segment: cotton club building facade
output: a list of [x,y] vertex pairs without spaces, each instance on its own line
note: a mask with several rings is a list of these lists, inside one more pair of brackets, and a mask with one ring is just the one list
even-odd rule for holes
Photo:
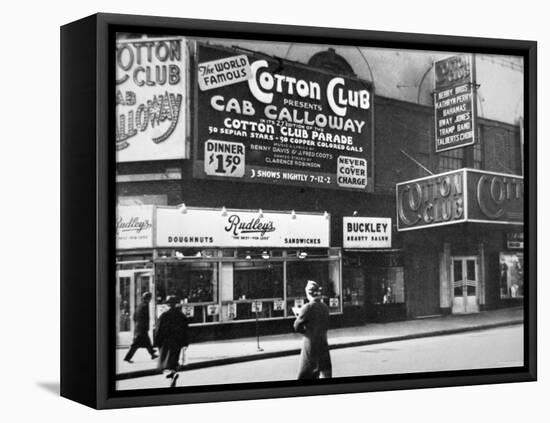
[[[162,312],[165,295],[177,294],[197,339],[234,337],[292,331],[292,307],[305,303],[304,288],[307,278],[322,284],[334,327],[450,313],[472,312],[521,302],[522,233],[519,206],[523,195],[521,177],[461,168],[471,161],[476,168],[499,169],[492,158],[513,157],[513,171],[519,172],[519,126],[483,118],[476,121],[484,142],[438,155],[432,149],[434,110],[425,85],[417,103],[394,91],[398,79],[416,77],[421,86],[434,59],[449,55],[364,49],[360,54],[347,48],[279,43],[215,40],[211,43],[176,37],[133,42],[131,38],[117,40],[117,97],[117,275],[116,280],[118,344],[128,344],[133,328],[131,317],[143,291],[153,291],[151,322]],[[145,106],[157,98],[170,105],[170,119],[145,118]],[[169,66],[171,76],[143,84],[131,75],[144,75],[141,69]],[[421,162],[433,169],[461,169],[427,177]],[[159,54],[149,56],[136,51],[142,44]],[[481,150],[470,158],[461,150]],[[285,50],[289,59],[279,58]],[[459,292],[464,300],[460,309]]]
[[514,304],[521,304],[523,295],[523,231],[524,185],[522,177],[470,169],[461,169],[397,184],[396,197],[398,230],[402,236],[404,250],[414,252],[405,255],[409,311],[413,314],[424,315],[445,313],[462,314]]

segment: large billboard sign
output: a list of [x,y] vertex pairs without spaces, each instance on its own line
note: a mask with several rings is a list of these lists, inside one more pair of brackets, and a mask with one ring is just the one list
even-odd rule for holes
[[117,162],[128,162],[175,159],[186,158],[186,63],[187,49],[183,37],[173,38],[146,38],[122,40],[117,40],[116,55],[116,156]]
[[373,191],[372,139],[373,131],[372,123],[373,95],[372,84],[355,78],[337,75],[304,65],[268,57],[263,55],[208,45],[198,44],[196,62],[197,96],[195,117],[196,133],[194,177],[343,189]]
[[434,97],[435,119],[435,151],[439,152],[475,144],[475,103],[472,61],[472,55],[457,55],[435,62],[435,80]]
[[396,185],[397,219],[397,227],[399,231],[404,231],[466,222],[493,223],[517,225],[523,225],[524,185],[523,178],[519,176],[467,169],[453,171],[401,183]]

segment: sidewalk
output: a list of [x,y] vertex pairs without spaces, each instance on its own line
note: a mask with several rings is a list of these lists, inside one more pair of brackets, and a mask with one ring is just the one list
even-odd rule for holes
[[[424,337],[435,336],[486,329],[523,323],[524,315],[523,306],[497,310],[487,311],[472,315],[452,315],[396,322],[368,324],[362,326],[333,329],[328,332],[330,349],[343,348]],[[262,351],[258,351],[256,338],[244,338],[196,343],[189,346],[186,355],[186,364],[182,370],[187,370],[268,358],[299,354],[303,336],[296,333],[285,334],[260,337],[260,347]],[[128,349],[117,349],[117,380],[153,375],[159,373],[157,369],[157,360],[151,360],[145,349],[139,349],[133,359],[134,363],[128,363],[122,360]]]

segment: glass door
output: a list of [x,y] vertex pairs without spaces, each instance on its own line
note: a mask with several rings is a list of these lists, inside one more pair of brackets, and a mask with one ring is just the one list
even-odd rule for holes
[[476,256],[469,257],[452,257],[453,298],[452,314],[466,314],[479,312],[479,304],[478,297],[479,281],[478,260]]
[[141,302],[142,295],[146,292],[151,292],[153,295],[153,299],[150,304],[150,316],[151,320],[150,329],[152,332],[154,320],[154,302],[155,296],[152,270],[144,269],[138,270],[119,270],[116,274],[116,288],[117,310],[116,321],[117,345],[126,346],[130,345],[132,341],[135,324],[133,317],[136,308]]
[[116,272],[116,299],[117,303],[116,314],[117,345],[130,345],[134,326],[133,318],[132,318],[135,307],[135,300],[134,285],[133,281],[134,277],[133,271],[127,270],[121,270]]
[[[152,337],[155,320],[155,294],[153,273],[152,270],[140,270],[134,272],[135,291],[135,299],[134,303],[136,307],[142,302],[142,296],[147,292],[152,293],[152,298],[149,304],[149,313],[150,319],[149,332],[149,336]],[[133,317],[133,310],[132,315]]]

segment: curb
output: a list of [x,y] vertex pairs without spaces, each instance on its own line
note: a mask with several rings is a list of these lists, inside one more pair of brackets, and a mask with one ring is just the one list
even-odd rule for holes
[[[525,323],[523,319],[502,322],[485,324],[451,329],[446,329],[382,338],[359,341],[344,342],[330,345],[329,348],[331,350],[363,346],[421,338],[433,337],[485,330],[502,327],[516,325]],[[302,348],[296,348],[269,352],[264,352],[243,356],[237,356],[192,363],[180,366],[179,371],[186,371],[245,362],[268,359],[300,354]],[[114,380],[124,380],[142,377],[158,375],[162,374],[162,370],[155,368],[117,374]]]

